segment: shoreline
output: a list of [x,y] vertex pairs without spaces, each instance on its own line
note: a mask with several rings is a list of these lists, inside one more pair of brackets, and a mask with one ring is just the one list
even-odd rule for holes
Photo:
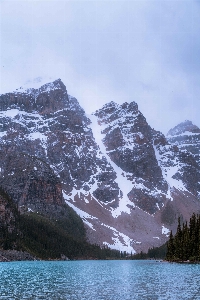
[[24,251],[12,250],[2,250],[1,248],[0,253],[0,262],[4,262],[19,261],[30,261],[41,260],[38,258],[33,256],[29,253]]

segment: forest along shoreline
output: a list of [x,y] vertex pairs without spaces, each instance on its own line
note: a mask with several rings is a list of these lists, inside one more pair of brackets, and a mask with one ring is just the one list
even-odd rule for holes
[[174,236],[171,231],[169,239],[167,243],[167,247],[166,260],[170,262],[185,263],[199,263],[200,261],[200,215],[193,213],[192,217],[190,219],[189,224],[186,222],[182,222],[182,224],[179,216],[178,221],[177,231]]

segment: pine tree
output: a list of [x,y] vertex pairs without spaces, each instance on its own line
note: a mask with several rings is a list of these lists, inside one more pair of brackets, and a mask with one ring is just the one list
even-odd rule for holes
[[182,249],[182,232],[180,222],[180,218],[179,216],[178,221],[177,231],[174,237],[174,247],[175,245],[174,255],[177,260],[182,259],[183,254]]
[[169,240],[167,244],[167,250],[166,259],[170,261],[172,261],[174,258],[174,249],[175,251],[174,242],[174,238],[172,232],[171,230]]
[[189,233],[190,238],[189,245],[190,245],[189,248],[190,248],[189,255],[189,259],[192,260],[193,260],[195,256],[196,246],[196,239],[195,235],[196,231],[196,215],[193,213],[192,217],[190,218]]
[[190,252],[189,243],[190,245],[189,240],[189,231],[188,226],[186,221],[185,225],[183,222],[182,237],[182,248],[183,248],[182,252],[183,254],[182,259],[184,260],[188,260]]

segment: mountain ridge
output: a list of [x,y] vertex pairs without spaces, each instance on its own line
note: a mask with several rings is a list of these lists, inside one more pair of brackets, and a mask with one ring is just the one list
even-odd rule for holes
[[[62,214],[62,209],[58,208],[65,203],[76,211],[84,222],[88,241],[103,246],[107,245],[112,248],[130,252],[147,251],[148,247],[159,246],[167,240],[170,230],[175,230],[178,216],[182,216],[185,221],[194,212],[200,212],[199,191],[199,163],[194,155],[170,141],[170,137],[165,137],[162,133],[151,128],[143,115],[139,110],[136,102],[118,104],[112,101],[98,110],[91,116],[85,114],[77,99],[69,95],[63,82],[59,79],[35,89],[21,90],[0,96],[0,138],[1,156],[0,163],[1,170],[0,183],[13,198],[19,206],[23,203],[25,211],[29,210],[45,212],[49,216]],[[56,200],[56,207],[52,195]]]

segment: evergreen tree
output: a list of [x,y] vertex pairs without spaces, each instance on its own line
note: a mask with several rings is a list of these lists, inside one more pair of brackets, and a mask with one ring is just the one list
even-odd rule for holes
[[174,257],[177,259],[181,259],[182,257],[182,233],[180,221],[180,216],[178,219],[178,224],[177,231],[174,237]]
[[186,224],[183,224],[182,235],[182,258],[183,260],[187,260],[188,256],[189,258],[190,252],[189,237],[189,230],[187,225],[187,221]]
[[169,240],[167,244],[167,252],[166,256],[167,260],[173,260],[174,258],[174,252],[175,248],[174,243],[174,238],[172,232],[171,230]]

